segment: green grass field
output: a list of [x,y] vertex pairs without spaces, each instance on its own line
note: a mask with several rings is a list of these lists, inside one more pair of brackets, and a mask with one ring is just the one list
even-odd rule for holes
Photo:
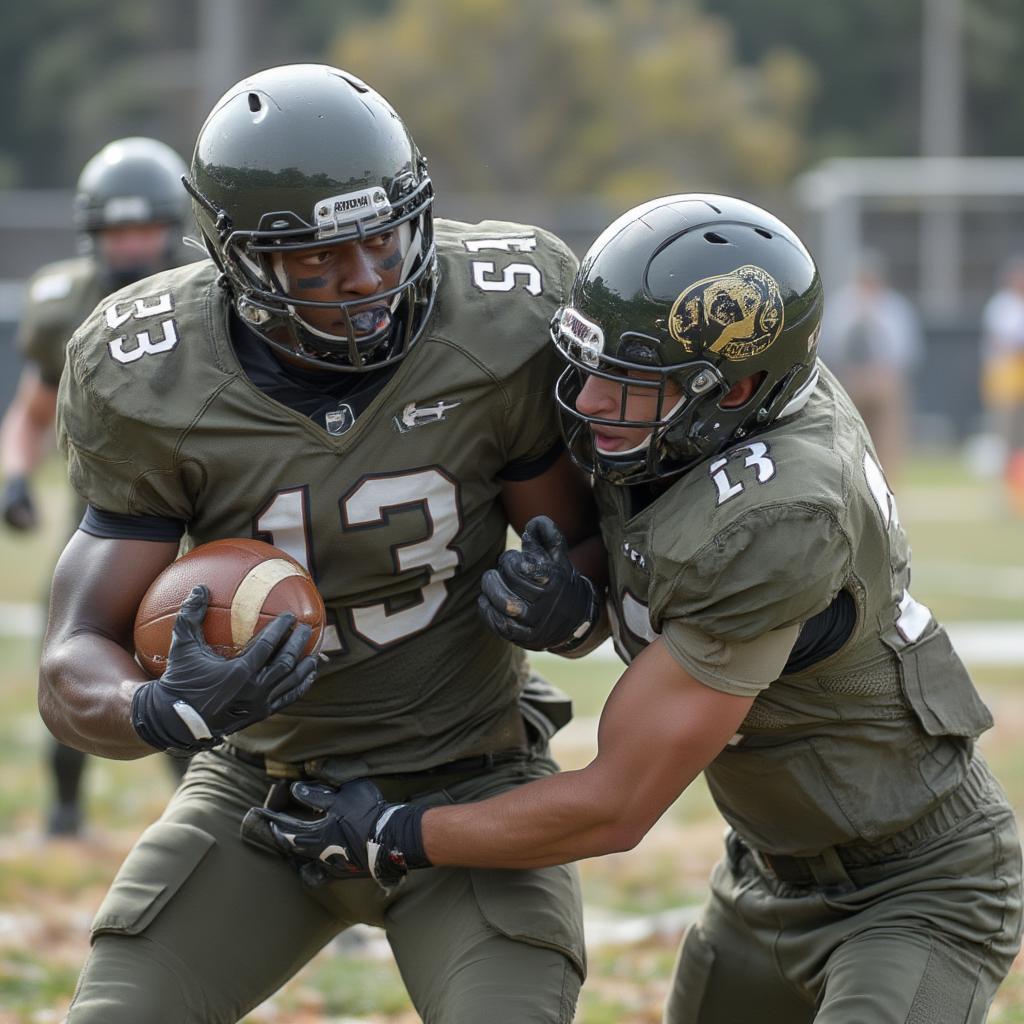
[[[157,757],[137,762],[90,761],[87,779],[90,828],[82,841],[45,842],[41,835],[48,780],[41,767],[47,737],[35,711],[35,638],[0,635],[0,1024],[47,1024],[61,1020],[87,949],[88,922],[120,860],[142,828],[159,814],[171,790],[170,776]],[[914,553],[914,595],[946,622],[1018,622],[1024,635],[1024,523],[1007,518],[994,483],[972,478],[957,458],[916,459],[898,491],[900,514],[909,531]],[[701,902],[706,874],[719,853],[722,825],[700,781],[685,794],[635,851],[582,864],[588,912],[601,921],[648,915]],[[249,1016],[249,1024],[311,1024],[352,1019],[407,1024],[416,1020],[391,959],[379,956],[373,933],[361,947],[326,949],[270,1002]],[[671,928],[639,942],[592,945],[591,970],[576,1019],[582,1024],[655,1024],[659,1019],[679,932]],[[981,745],[1020,813],[1024,807],[1024,665],[971,664],[978,686],[996,714],[996,724]],[[47,518],[41,533],[26,538],[0,532],[0,604],[33,602],[41,593],[66,521],[66,501],[56,463],[47,467],[40,489]],[[574,663],[545,659],[543,670],[574,696],[578,719],[596,717],[618,671],[614,664],[592,660]],[[1024,965],[1005,982],[990,1020],[995,1024],[1024,1024]],[[586,763],[592,752],[592,730],[575,725],[557,740],[556,752],[566,767]]]

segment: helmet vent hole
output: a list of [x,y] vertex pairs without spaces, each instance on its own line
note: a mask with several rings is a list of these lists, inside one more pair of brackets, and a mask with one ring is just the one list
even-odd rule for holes
[[763,237],[767,239],[773,238],[772,233],[762,228],[758,227],[754,229],[756,233]]
[[251,91],[248,95],[248,105],[251,112],[256,113],[261,109],[261,101],[258,95]]
[[714,244],[724,244],[726,245],[731,244],[728,239],[718,233],[713,231],[709,231],[704,234],[704,237],[707,242]]

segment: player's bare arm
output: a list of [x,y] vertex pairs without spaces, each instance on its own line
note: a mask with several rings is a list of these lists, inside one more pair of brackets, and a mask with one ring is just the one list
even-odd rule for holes
[[502,483],[501,498],[510,524],[520,536],[530,519],[537,515],[546,514],[555,522],[572,548],[596,534],[598,530],[597,515],[590,489],[584,477],[571,461],[566,453],[562,453],[552,465],[539,475],[527,480],[507,480]]
[[132,656],[132,630],[136,610],[147,588],[177,552],[177,543],[100,539],[78,531],[62,557],[55,575],[50,625],[44,644],[40,676],[40,710],[45,722],[63,743],[112,758],[131,759],[159,750],[193,752],[216,745],[225,736],[269,716],[301,697],[315,680],[316,658],[302,655],[311,634],[308,624],[295,625],[295,615],[281,614],[265,627],[236,658],[223,658],[206,643],[202,626],[209,598],[207,587],[197,585],[183,603],[176,620],[166,667],[159,679],[148,679]]
[[0,459],[5,477],[31,474],[52,445],[52,435],[56,409],[57,390],[42,380],[34,366],[26,366],[21,375],[16,395],[0,428]]
[[132,631],[136,609],[153,579],[177,556],[178,543],[103,539],[79,531],[74,535],[58,561],[53,578],[49,623],[42,646],[39,682],[39,708],[46,725],[60,741],[87,752],[118,759],[134,759],[154,752],[131,727],[131,705],[134,691],[149,679],[132,655]]
[[44,382],[34,366],[28,365],[22,372],[17,392],[0,426],[0,467],[4,480],[4,489],[1,501],[3,518],[12,528],[25,530],[34,528],[37,523],[37,515],[29,484],[29,478],[52,446],[56,401],[56,389]]
[[736,733],[753,699],[722,693],[700,683],[676,662],[660,639],[646,648],[623,674],[606,703],[599,723],[597,756],[586,768],[554,775],[480,803],[431,809],[422,820],[425,851],[432,864],[514,868],[537,867],[632,849],[673,802]]
[[[299,799],[324,813],[314,821],[304,823],[262,808],[250,812],[266,819],[292,855],[299,848],[312,864],[303,877],[314,883],[325,878],[373,875],[385,888],[397,884],[407,869],[431,865],[522,869],[542,867],[630,849],[637,845],[654,823],[735,734],[754,699],[719,692],[700,683],[677,663],[661,639],[648,646],[623,674],[605,705],[598,731],[598,754],[588,767],[543,778],[481,802],[428,809],[386,803],[372,783],[360,779],[334,790],[297,783]],[[286,842],[285,837],[312,831],[305,843]]]

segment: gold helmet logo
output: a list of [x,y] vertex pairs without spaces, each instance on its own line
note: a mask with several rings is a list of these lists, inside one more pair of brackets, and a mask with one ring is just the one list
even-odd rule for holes
[[727,274],[706,278],[693,284],[679,295],[672,306],[668,323],[670,336],[682,345],[688,354],[706,352],[718,354],[731,361],[741,361],[759,355],[772,345],[781,331],[784,321],[784,309],[779,287],[774,278],[761,268],[753,265],[744,265]]

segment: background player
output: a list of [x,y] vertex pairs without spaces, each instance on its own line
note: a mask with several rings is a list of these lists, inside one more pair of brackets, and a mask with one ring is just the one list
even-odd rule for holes
[[[1021,853],[1011,807],[973,744],[992,721],[943,629],[909,593],[909,551],[894,502],[860,416],[816,354],[822,303],[819,275],[804,245],[785,225],[763,210],[729,197],[692,195],[654,200],[621,216],[591,246],[552,332],[569,365],[556,389],[570,452],[594,477],[610,574],[609,599],[618,648],[629,665],[606,703],[593,763],[474,805],[426,810],[396,805],[367,781],[331,788],[298,782],[295,792],[316,818],[257,810],[284,852],[305,859],[307,880],[372,871],[385,887],[395,887],[409,867],[456,864],[527,869],[631,848],[701,770],[730,829],[702,916],[683,941],[665,1020],[673,1022],[772,1021],[981,1022],[1018,949],[1021,925]],[[587,608],[590,586],[571,565],[557,527],[541,518],[528,525],[522,554],[507,553],[483,582],[482,612],[496,631],[531,648],[557,648],[570,638],[568,608]]]
[[[0,467],[4,480],[2,515],[7,525],[16,530],[33,530],[39,522],[30,479],[52,448],[58,384],[63,371],[66,344],[103,295],[183,261],[181,238],[189,203],[180,183],[186,165],[171,148],[153,138],[131,137],[110,142],[85,164],[77,182],[73,217],[81,242],[81,256],[40,267],[29,283],[26,306],[18,330],[17,344],[25,362],[16,394],[0,425]],[[50,835],[75,835],[84,822],[81,786],[85,757],[82,752],[54,741],[49,759],[54,781],[54,802],[47,819]],[[85,509],[83,501],[73,501],[70,534],[79,524]],[[171,760],[179,778],[182,762]]]
[[[432,187],[424,161],[395,111],[363,82],[336,68],[304,65],[271,69],[240,82],[219,101],[199,134],[187,185],[211,261],[152,277],[107,299],[74,336],[59,401],[59,429],[74,483],[90,508],[57,567],[40,683],[40,707],[58,737],[103,757],[136,758],[161,748],[200,751],[168,809],[132,850],[93,922],[94,946],[69,1013],[69,1021],[236,1020],[280,986],[341,929],[359,920],[384,926],[417,1010],[426,1021],[570,1021],[585,966],[577,875],[563,866],[520,872],[431,872],[396,896],[386,896],[372,880],[311,892],[292,863],[243,843],[239,823],[252,803],[288,801],[285,780],[304,777],[335,782],[369,774],[394,796],[423,804],[478,798],[554,772],[542,738],[528,736],[518,701],[528,673],[521,653],[482,626],[476,608],[480,577],[504,548],[507,530],[548,509],[572,542],[590,531],[586,488],[564,451],[549,395],[558,365],[545,336],[552,313],[564,300],[577,262],[562,242],[536,227],[492,221],[474,225],[432,219]],[[304,562],[316,579],[333,622],[314,684],[314,662],[297,657],[308,634],[284,616],[267,627],[244,660],[224,662],[200,639],[207,592],[200,586],[183,607],[165,676],[148,682],[131,657],[130,623],[145,588],[176,554],[183,531],[189,544],[244,534],[274,542]]]

